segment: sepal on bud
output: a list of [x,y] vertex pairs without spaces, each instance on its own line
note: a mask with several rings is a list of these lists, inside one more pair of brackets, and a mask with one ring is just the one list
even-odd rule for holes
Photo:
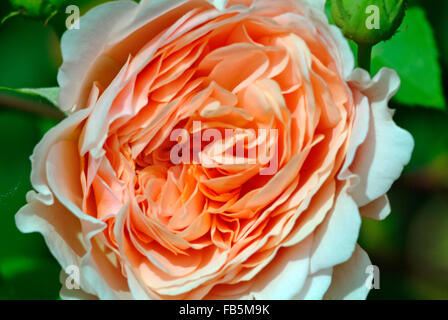
[[46,19],[46,22],[57,13],[58,10],[66,0],[10,0],[10,2],[14,10],[14,11],[2,19],[2,23],[8,19],[14,16],[19,15],[27,16],[28,17],[42,19],[40,18]]

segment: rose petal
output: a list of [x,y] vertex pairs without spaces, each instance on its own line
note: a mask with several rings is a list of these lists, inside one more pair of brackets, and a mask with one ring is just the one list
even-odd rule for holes
[[297,244],[290,247],[281,248],[271,262],[254,280],[254,285],[251,291],[251,295],[258,300],[290,300],[300,292],[307,278],[310,260],[310,252],[312,241],[312,235]]
[[364,206],[359,209],[362,216],[368,218],[379,220],[383,220],[384,219],[388,216],[391,211],[390,204],[387,195],[384,195]]
[[330,287],[326,293],[323,299],[334,300],[361,300],[366,298],[370,290],[366,285],[366,281],[369,277],[369,274],[365,272],[367,267],[371,264],[369,257],[361,247],[357,245],[351,258],[346,262],[334,268],[332,280]]
[[313,274],[309,275],[303,288],[300,293],[292,298],[295,300],[318,300],[322,299],[325,293],[328,289],[331,283],[332,279],[332,272],[333,272],[332,268],[326,268],[328,269],[323,269]]
[[315,232],[315,239],[313,245],[310,269],[312,273],[328,268],[343,262],[350,258],[353,252],[360,229],[361,220],[357,205],[347,192],[347,186],[338,195],[333,208],[324,221]]
[[412,136],[406,131],[398,127],[392,120],[393,112],[388,108],[387,104],[391,97],[398,89],[400,81],[396,72],[390,69],[383,68],[378,73],[371,81],[367,81],[368,76],[364,70],[358,69],[352,74],[351,81],[357,82],[360,89],[369,99],[370,103],[371,115],[368,134],[366,140],[357,152],[357,156],[350,170],[360,177],[360,183],[352,192],[354,198],[359,206],[363,206],[376,199],[388,191],[392,184],[400,175],[403,168],[410,160],[414,144]]

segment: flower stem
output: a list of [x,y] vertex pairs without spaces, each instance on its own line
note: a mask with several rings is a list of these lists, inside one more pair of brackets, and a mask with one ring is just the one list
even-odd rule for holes
[[42,117],[59,121],[65,118],[66,114],[59,109],[53,106],[17,97],[5,95],[0,93],[0,110],[4,107],[10,108],[27,112],[35,114]]
[[364,69],[370,73],[372,47],[371,45],[363,44],[358,44],[358,65],[359,67]]

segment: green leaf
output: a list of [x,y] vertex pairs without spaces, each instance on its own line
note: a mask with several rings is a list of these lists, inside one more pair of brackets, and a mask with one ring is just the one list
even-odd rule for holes
[[14,89],[10,88],[0,87],[0,95],[5,95],[12,96],[34,101],[45,104],[48,104],[57,107],[58,105],[58,99],[59,89],[58,87],[48,88],[44,88],[30,89],[26,88],[22,89]]
[[388,67],[396,70],[400,76],[402,83],[400,89],[395,97],[396,101],[403,104],[410,105],[417,105],[434,108],[443,109],[445,104],[442,88],[441,71],[438,59],[438,52],[432,29],[422,9],[418,7],[409,8],[405,18],[397,34],[389,41],[381,43],[374,47],[372,55],[372,70],[374,74],[382,67]]
[[58,105],[58,97],[60,89],[57,87],[53,87],[51,88],[23,89],[19,89],[20,92],[26,94],[37,95],[43,98],[44,98],[52,104],[57,107]]
[[46,299],[53,300],[58,298],[61,285],[58,280],[59,276],[60,267],[53,258],[41,257],[28,257],[12,257],[5,259],[0,267],[0,276],[2,280],[0,283],[0,299]]
[[26,272],[36,269],[43,264],[44,260],[30,257],[22,256],[17,257],[13,256],[2,260],[2,264],[0,266],[0,273],[3,279],[8,280],[15,277],[20,274]]
[[[448,132],[446,128],[448,121],[448,113],[441,110],[432,109],[414,108],[410,109],[405,106],[394,106],[397,110],[394,117],[395,122],[401,127],[406,128],[411,134],[415,141],[415,146],[410,163],[404,169],[405,172],[415,172],[420,171],[430,166],[446,154],[448,154]],[[445,167],[444,171],[448,172]]]

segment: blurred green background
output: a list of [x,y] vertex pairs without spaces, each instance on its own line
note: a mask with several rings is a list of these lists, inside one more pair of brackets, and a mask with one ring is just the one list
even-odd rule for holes
[[[392,67],[398,71],[402,79],[402,87],[390,106],[396,110],[395,121],[413,134],[416,144],[411,163],[407,166],[401,179],[396,182],[389,193],[392,209],[391,215],[383,222],[364,219],[360,237],[360,245],[368,252],[373,263],[380,267],[380,289],[371,291],[368,299],[448,299],[448,118],[446,103],[448,96],[448,33],[447,0],[410,1],[407,15],[397,34],[392,39],[375,47],[373,52],[372,71],[376,72],[382,66]],[[59,279],[60,268],[49,252],[42,237],[37,234],[21,234],[15,226],[14,215],[25,202],[26,192],[32,188],[29,181],[30,167],[29,158],[36,144],[47,130],[58,122],[32,113],[17,110],[0,102],[0,143],[2,150],[0,157],[0,299],[58,299],[60,286]],[[82,14],[92,7],[105,1],[95,0],[63,1],[62,9],[57,12],[52,9],[39,17],[31,17],[21,14],[10,18],[0,25],[0,87],[17,88],[33,88],[57,86],[56,78],[57,70],[61,62],[59,39],[65,28],[65,7],[70,4],[79,5]],[[9,1],[2,0],[0,4],[0,19],[15,10]]]

